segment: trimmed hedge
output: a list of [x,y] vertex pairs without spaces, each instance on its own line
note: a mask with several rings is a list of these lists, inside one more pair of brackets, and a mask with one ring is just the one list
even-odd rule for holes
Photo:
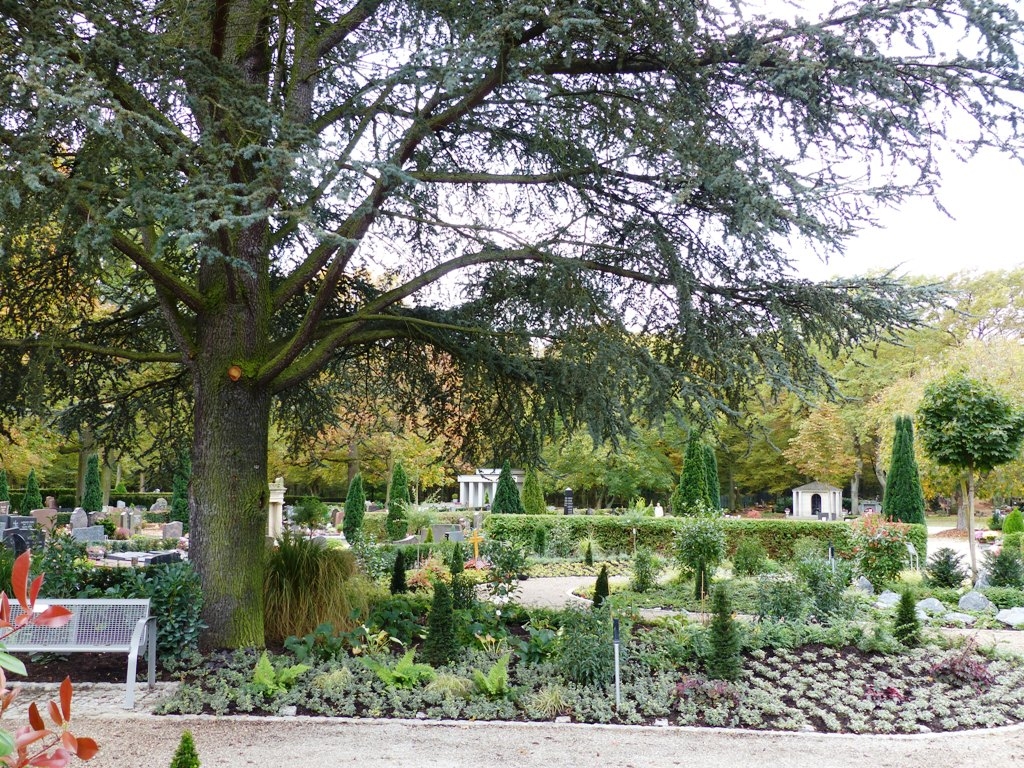
[[[633,548],[633,530],[636,530],[636,546],[649,548],[667,555],[671,553],[674,534],[684,523],[687,518],[676,517],[650,518],[629,521],[617,516],[509,515],[492,514],[485,518],[484,529],[489,537],[515,542],[528,549],[532,547],[535,528],[546,527],[549,536],[554,528],[568,529],[569,537],[575,539],[593,538],[605,552],[630,552]],[[791,560],[795,541],[806,536],[833,543],[837,553],[848,552],[852,547],[850,526],[844,522],[833,522],[723,518],[728,554],[733,553],[741,538],[752,537],[757,538],[773,560]],[[923,563],[927,555],[927,528],[923,525],[910,525],[910,537]]]
[[[379,509],[371,512],[367,512],[364,518],[362,527],[363,535],[367,537],[372,537],[379,543],[385,543],[389,541],[386,530],[387,509]],[[458,510],[450,512],[440,512],[432,516],[435,524],[457,524],[460,519],[465,518],[472,519],[473,512],[466,510]],[[415,512],[410,511],[410,516],[415,516]],[[409,533],[416,533],[411,529]]]

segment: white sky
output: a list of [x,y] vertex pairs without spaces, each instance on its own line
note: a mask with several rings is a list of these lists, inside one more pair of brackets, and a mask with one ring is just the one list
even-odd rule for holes
[[898,274],[944,277],[964,270],[985,271],[1013,268],[1024,264],[1024,246],[1021,241],[1024,230],[1024,167],[1018,162],[993,151],[988,151],[964,163],[952,157],[942,164],[943,183],[938,196],[953,219],[939,211],[929,199],[908,200],[897,210],[881,210],[878,218],[883,227],[862,232],[848,247],[845,255],[824,264],[811,254],[798,260],[800,276],[818,279],[839,276],[852,276],[880,269],[897,268]]

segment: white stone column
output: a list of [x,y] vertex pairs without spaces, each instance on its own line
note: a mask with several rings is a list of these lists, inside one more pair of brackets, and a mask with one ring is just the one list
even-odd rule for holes
[[284,497],[286,489],[284,485],[283,477],[277,477],[275,481],[269,484],[269,494],[268,537],[276,540],[282,535],[283,529],[283,515]]

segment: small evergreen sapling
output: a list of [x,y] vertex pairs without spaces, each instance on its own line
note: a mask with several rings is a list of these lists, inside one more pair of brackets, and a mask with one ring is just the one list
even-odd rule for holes
[[41,508],[43,503],[34,469],[30,469],[26,483],[26,487],[21,506],[21,513],[24,517],[30,515],[31,511],[37,509]]
[[405,559],[403,551],[399,548],[396,553],[392,571],[390,586],[390,593],[394,595],[407,592]]
[[103,495],[101,487],[101,482],[99,466],[99,458],[95,453],[89,456],[85,478],[85,488],[82,503],[83,509],[87,512],[99,512],[103,505],[102,500]]
[[0,468],[0,501],[10,501],[10,493],[6,470]]
[[741,647],[742,643],[740,632],[732,613],[731,602],[725,585],[719,584],[714,591],[712,599],[712,619],[709,628],[709,652],[705,664],[705,670],[709,678],[720,680],[734,680],[739,677],[742,667]]
[[920,621],[917,615],[916,603],[911,590],[903,590],[896,608],[894,620],[893,634],[900,643],[909,648],[917,647],[921,641],[921,628]]
[[1005,587],[1020,588],[1024,587],[1024,563],[1020,551],[1004,546],[998,554],[986,553],[985,558],[985,568],[988,574],[989,584],[994,587]]
[[593,608],[599,608],[604,604],[609,595],[609,589],[608,572],[606,564],[602,566],[596,580],[593,601]]
[[201,768],[201,765],[194,742],[192,734],[189,730],[185,730],[182,734],[179,744],[170,764],[170,768]]
[[459,649],[456,633],[452,596],[448,586],[442,580],[434,583],[434,593],[431,608],[428,615],[428,626],[427,635],[422,647],[422,654],[425,661],[434,667],[443,665],[454,659]]
[[930,559],[925,569],[925,575],[926,583],[930,586],[944,588],[959,588],[967,577],[967,573],[963,565],[962,556],[950,548],[944,547],[935,552]]
[[346,540],[350,543],[357,541],[362,534],[362,527],[365,514],[365,505],[366,501],[361,474],[357,473],[351,481],[346,497],[344,507],[343,532]]
[[634,554],[632,565],[632,575],[630,587],[633,592],[643,593],[649,591],[656,586],[660,565],[654,554],[649,548],[639,547]]
[[583,556],[584,564],[591,567],[594,563],[592,542],[588,540],[585,544]]

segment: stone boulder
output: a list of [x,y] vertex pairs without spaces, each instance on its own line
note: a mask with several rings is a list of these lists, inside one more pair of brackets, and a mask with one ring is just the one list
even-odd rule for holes
[[934,597],[931,597],[920,600],[916,604],[917,609],[929,615],[938,615],[946,613],[947,610],[943,603]]
[[853,582],[856,589],[869,596],[874,594],[874,588],[871,582],[865,576],[860,576]]
[[955,624],[959,625],[970,626],[974,624],[977,618],[969,614],[954,612],[949,612],[942,616],[943,623],[948,624]]
[[878,596],[874,604],[876,608],[886,609],[894,607],[899,602],[900,596],[899,594],[890,590],[886,590]]
[[996,615],[996,619],[1012,627],[1016,627],[1024,624],[1024,607],[1015,607],[1013,608],[1000,610]]
[[995,608],[994,604],[984,595],[978,591],[972,590],[963,595],[958,602],[958,607],[961,611],[982,612],[992,612]]

